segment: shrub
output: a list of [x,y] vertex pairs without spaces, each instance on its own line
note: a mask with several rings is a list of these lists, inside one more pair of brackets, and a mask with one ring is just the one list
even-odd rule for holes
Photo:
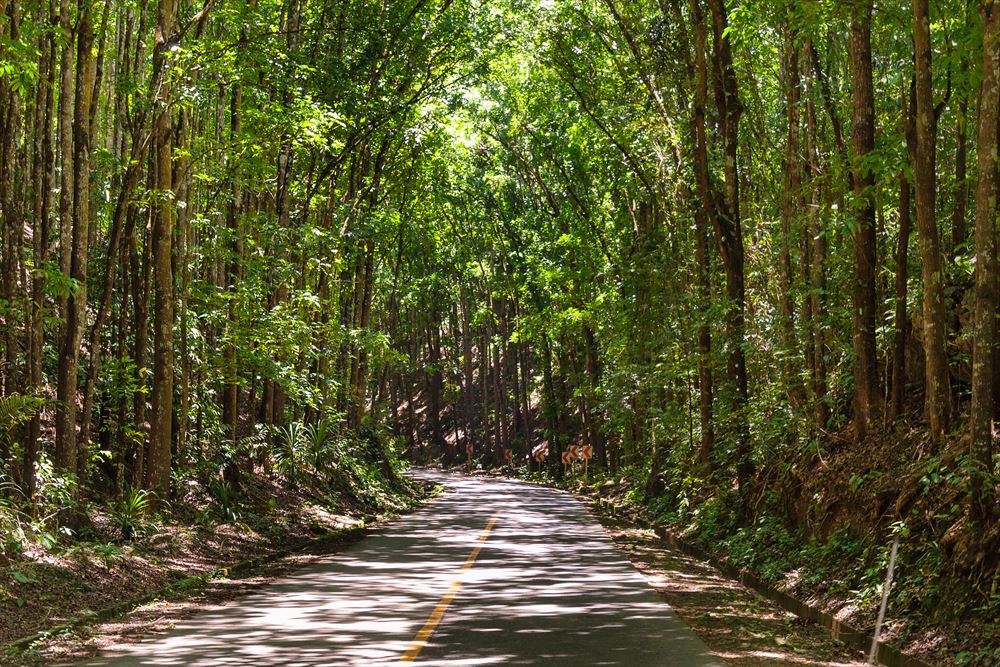
[[111,506],[109,517],[123,540],[130,541],[148,528],[147,516],[154,496],[150,491],[139,489],[126,489],[121,499]]

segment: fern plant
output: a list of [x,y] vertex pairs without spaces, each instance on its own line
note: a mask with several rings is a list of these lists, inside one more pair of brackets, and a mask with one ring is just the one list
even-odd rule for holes
[[210,482],[208,486],[208,492],[212,497],[214,507],[225,522],[238,522],[240,517],[238,494],[231,484],[225,480],[215,479]]
[[30,420],[39,413],[45,403],[44,399],[35,396],[14,393],[0,397],[0,430],[7,433],[17,426]]
[[328,418],[324,418],[313,424],[305,427],[303,435],[309,464],[315,471],[321,472],[331,464],[336,456],[336,428],[334,422]]
[[305,458],[304,451],[307,441],[305,428],[301,422],[291,422],[287,426],[277,428],[277,440],[275,452],[275,470],[288,481],[294,483],[298,481],[301,475],[301,469]]
[[136,535],[143,533],[147,525],[146,518],[153,500],[152,492],[141,489],[126,489],[120,500],[112,506],[110,514],[111,521],[117,529],[122,539],[127,541],[135,539]]
[[123,540],[130,541],[147,528],[147,517],[154,496],[152,492],[142,489],[127,489],[121,499],[112,506],[109,517]]

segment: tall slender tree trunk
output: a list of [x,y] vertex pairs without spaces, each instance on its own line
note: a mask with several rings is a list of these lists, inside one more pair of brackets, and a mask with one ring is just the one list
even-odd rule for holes
[[[92,233],[90,202],[91,197],[92,141],[92,110],[95,104],[96,74],[97,64],[93,56],[94,35],[92,21],[93,4],[86,0],[81,6],[81,14],[77,24],[77,44],[78,48],[74,119],[74,211],[73,252],[71,263],[71,275],[78,285],[77,292],[70,297],[68,328],[75,346],[71,353],[68,342],[62,356],[76,355],[73,361],[73,377],[69,380],[73,394],[73,421],[71,430],[75,429],[77,381],[79,349],[87,322],[88,306],[88,278],[89,244]],[[81,481],[86,478],[90,444],[89,435],[76,443],[76,469]]]
[[441,366],[443,362],[440,341],[440,324],[436,313],[431,312],[431,320],[427,325],[426,333],[428,350],[429,371],[426,377],[428,392],[428,415],[430,422],[432,443],[439,451],[443,451],[445,442],[441,416],[443,408],[442,396],[444,387],[443,374]]
[[[52,206],[54,154],[52,140],[56,46],[51,34],[43,34],[39,46],[39,83],[35,100],[33,184],[34,193],[32,223],[32,256],[35,268],[43,266],[48,259],[50,229],[49,224]],[[31,281],[31,299],[28,348],[28,380],[34,392],[41,392],[44,383],[43,362],[45,336],[44,325],[45,301],[44,287],[45,279],[42,271],[34,270]],[[41,434],[41,417],[37,413],[31,419],[23,452],[21,476],[25,494],[30,503],[35,494],[35,471],[39,438]],[[48,12],[52,13],[51,1]]]
[[709,220],[713,214],[709,184],[706,129],[706,107],[708,80],[706,53],[707,35],[699,0],[689,0],[694,39],[694,92],[692,108],[692,126],[697,199],[694,212],[696,241],[696,254],[698,289],[702,322],[699,327],[698,337],[699,393],[699,413],[701,429],[699,460],[706,474],[711,472],[715,436],[714,421],[714,383],[711,353],[711,336],[707,314],[711,298],[711,269],[708,251],[709,237]]
[[[74,82],[73,73],[75,37],[72,26],[72,19],[68,0],[60,0],[59,22],[61,38],[60,69],[60,86],[58,98],[58,129],[59,189],[58,215],[60,227],[59,240],[59,266],[63,275],[69,276],[72,245],[72,214],[73,200],[72,193],[73,177],[73,106],[70,102],[73,97]],[[58,309],[65,319],[66,313],[67,295],[60,295],[58,301]],[[57,432],[57,450],[60,438]],[[65,329],[61,335],[66,336]]]
[[[968,207],[969,189],[969,184],[967,176],[967,132],[969,103],[967,94],[962,93],[959,105],[956,127],[955,174],[954,207],[952,217],[951,242],[951,257],[957,258],[964,252],[968,234],[966,219]],[[963,59],[963,76],[968,68]]]
[[906,351],[908,332],[907,303],[908,287],[908,251],[911,226],[911,188],[909,178],[904,172],[899,177],[899,219],[895,263],[894,297],[895,303],[893,329],[894,334],[893,341],[892,380],[888,420],[895,420],[901,413],[905,395],[906,373]]
[[92,47],[94,37],[91,22],[92,5],[87,0],[81,4],[76,30],[77,50],[76,83],[73,126],[73,194],[70,275],[76,285],[67,300],[66,315],[66,327],[60,359],[57,387],[57,437],[56,464],[60,469],[82,474],[81,460],[86,458],[78,453],[78,446],[85,449],[88,443],[77,443],[77,392],[79,351],[87,316],[87,274],[90,208],[90,128],[89,117],[94,74]]
[[484,456],[493,449],[493,440],[490,427],[489,383],[490,351],[490,327],[488,323],[483,323],[480,341],[479,359],[480,401],[482,408],[480,423],[480,432],[482,436],[480,452],[480,456]]
[[[230,167],[234,171],[227,214],[228,254],[224,263],[225,276],[224,281],[228,299],[227,306],[229,317],[226,326],[226,336],[224,353],[225,373],[224,388],[222,394],[222,417],[229,443],[235,446],[237,440],[239,389],[239,370],[237,364],[237,351],[238,343],[236,339],[237,317],[237,292],[243,245],[240,233],[240,222],[243,207],[241,186],[239,172],[240,166],[235,164]],[[234,145],[239,139],[242,123],[242,86],[235,84],[231,93],[230,112],[230,140]]]
[[[90,359],[83,397],[83,413],[81,418],[80,439],[84,445],[89,442],[95,398],[95,388],[101,369],[101,333],[111,309],[118,267],[118,263],[109,259],[106,263],[102,284],[101,297],[88,340]],[[135,133],[131,158],[123,181],[120,185],[118,200],[112,216],[112,227],[108,245],[107,258],[118,257],[126,231],[127,212],[131,204],[132,192],[138,184],[142,165],[145,161],[146,145],[141,139],[140,133]]]
[[[129,253],[131,276],[134,325],[133,358],[135,367],[139,374],[137,378],[138,387],[133,396],[133,417],[136,429],[141,433],[148,435],[146,380],[144,374],[148,361],[148,339],[150,292],[149,288],[152,269],[152,249],[148,220],[144,220],[142,227],[142,241],[141,254],[138,245],[138,231],[131,237]],[[149,438],[145,437],[145,445],[141,442],[131,443],[132,452],[129,457],[131,465],[131,483],[134,487],[145,486],[148,444]]]
[[972,388],[970,457],[975,466],[970,479],[970,495],[972,516],[977,525],[984,527],[992,516],[996,501],[993,486],[993,404],[996,388],[994,381],[994,368],[997,337],[998,280],[996,234],[998,179],[998,123],[1000,119],[1000,8],[994,0],[987,0],[980,5],[984,21],[984,50],[977,133],[978,179],[976,194],[975,246],[976,253]]
[[156,195],[151,216],[154,298],[153,346],[154,350],[147,480],[150,488],[165,498],[170,491],[173,408],[173,356],[174,286],[172,260],[172,247],[174,220],[172,145],[170,117],[171,89],[166,57],[176,9],[176,0],[158,0],[153,61],[153,78],[156,88],[156,111],[154,127],[153,180]]
[[797,36],[794,30],[786,28],[785,47],[784,83],[787,129],[784,162],[783,198],[781,220],[780,271],[781,311],[780,324],[782,336],[782,361],[786,393],[792,406],[798,409],[803,402],[803,390],[800,377],[801,370],[797,358],[798,348],[795,331],[795,298],[793,293],[794,281],[792,249],[796,244],[793,235],[794,222],[799,213],[801,185],[801,167],[799,121],[800,86],[798,60]]
[[[75,37],[72,27],[68,0],[61,0],[59,17],[62,42],[60,69],[60,89],[58,101],[58,135],[60,195],[58,209],[60,227],[59,246],[59,263],[61,271],[67,277],[71,276],[73,217],[73,115],[74,105],[72,104],[74,84],[73,75]],[[69,370],[61,358],[57,384],[57,400],[55,408],[55,466],[64,472],[75,473],[76,458],[75,441],[75,386],[70,397]],[[66,322],[62,329],[59,345],[61,351],[67,348],[66,340],[72,336],[69,324],[69,295],[60,295],[58,302],[59,311]],[[77,349],[73,349],[74,363]],[[72,409],[73,415],[67,414]]]
[[470,311],[469,297],[467,287],[463,284],[460,291],[461,321],[463,381],[463,389],[462,394],[464,409],[464,420],[467,444],[475,442],[477,416],[475,396],[476,390],[474,358],[474,343],[471,328],[472,313]]
[[863,0],[854,7],[850,30],[850,52],[853,96],[851,144],[853,153],[852,178],[854,194],[858,201],[854,239],[855,271],[853,293],[854,411],[856,435],[859,440],[864,438],[875,421],[879,401],[875,338],[876,330],[876,294],[875,275],[876,253],[876,228],[874,194],[874,176],[864,162],[875,147],[875,116],[872,74],[871,41],[872,0]]
[[[20,392],[21,383],[18,353],[21,336],[19,331],[27,310],[19,312],[18,303],[27,308],[24,297],[24,288],[19,277],[21,270],[25,213],[17,184],[20,179],[18,161],[23,152],[18,150],[22,142],[21,94],[11,83],[11,76],[0,77],[0,212],[0,220],[2,243],[2,296],[6,304],[3,320],[4,361],[0,373],[4,395]],[[7,35],[0,27],[0,38],[15,43],[20,40],[21,2],[15,1],[11,3],[0,3],[0,20],[6,23]],[[3,445],[3,461],[7,461],[6,440]]]
[[518,345],[518,355],[520,367],[520,373],[522,384],[521,395],[523,404],[522,409],[524,424],[524,430],[527,453],[530,455],[533,446],[535,425],[532,412],[531,395],[532,374],[531,369],[531,351],[527,342],[523,342]]
[[[590,382],[590,397],[596,397],[597,390],[602,384],[602,370],[597,342],[593,329],[588,326],[584,326],[585,356],[588,377]],[[605,434],[601,422],[600,416],[596,407],[594,398],[589,398],[588,403],[588,424],[590,428],[590,442],[594,447],[594,452],[597,457],[597,461],[601,466],[607,468],[608,460]]]
[[[178,215],[177,250],[175,255],[174,274],[180,276],[179,350],[181,365],[179,396],[180,404],[176,414],[177,426],[174,436],[174,459],[182,462],[186,459],[191,399],[191,357],[189,348],[191,340],[189,328],[191,220],[195,212],[192,182],[191,157],[185,156],[177,161],[174,176],[174,181],[178,189],[178,200],[184,203]],[[181,147],[188,148],[191,144],[191,111],[183,110],[179,118],[176,134]]]
[[712,219],[726,274],[727,311],[726,322],[729,379],[732,385],[732,438],[737,470],[737,483],[742,490],[748,485],[754,470],[751,454],[748,416],[747,411],[749,396],[745,351],[745,258],[740,211],[739,177],[738,168],[739,122],[744,108],[740,99],[729,39],[727,11],[723,0],[710,0],[714,41],[713,60],[713,87],[723,141],[724,192],[721,201],[716,197],[716,211]]
[[[821,199],[821,180],[822,172],[818,150],[816,106],[812,95],[806,95],[806,146],[807,160],[812,181],[811,187],[812,191],[809,206],[809,236],[811,240],[810,292],[811,332],[813,350],[810,356],[812,360],[811,375],[814,429],[818,432],[826,427],[827,414],[826,391],[826,329],[825,325],[826,279],[826,234],[820,213]],[[811,40],[807,39],[803,49],[811,61],[813,54]]]
[[923,311],[923,342],[925,353],[926,406],[932,439],[938,443],[948,427],[951,414],[951,400],[950,381],[945,342],[946,332],[943,266],[935,211],[936,193],[935,171],[936,131],[937,122],[933,98],[930,32],[928,0],[913,0],[915,73],[916,135],[915,157],[913,166],[915,191],[916,219],[921,257],[924,288]]

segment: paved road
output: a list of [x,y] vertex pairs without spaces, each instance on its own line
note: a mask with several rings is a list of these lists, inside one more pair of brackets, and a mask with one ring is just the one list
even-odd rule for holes
[[567,494],[525,483],[434,474],[449,490],[432,504],[398,520],[341,553],[217,609],[187,619],[169,633],[87,663],[94,666],[260,666],[294,665],[302,667],[407,664],[447,666],[498,665],[718,667],[722,665],[621,555],[580,503]]

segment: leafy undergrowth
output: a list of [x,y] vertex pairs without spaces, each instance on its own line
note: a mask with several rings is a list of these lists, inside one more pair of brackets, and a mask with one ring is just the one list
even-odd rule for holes
[[589,481],[561,480],[561,486],[602,498],[604,506],[626,515],[666,527],[715,556],[859,628],[870,630],[874,627],[893,539],[898,533],[901,544],[883,635],[884,639],[936,665],[1000,665],[1000,525],[985,531],[974,531],[968,518],[963,453],[968,443],[957,437],[936,451],[916,432],[899,431],[866,443],[832,440],[824,448],[799,452],[758,471],[756,486],[742,495],[734,489],[715,491],[695,476],[665,475],[659,491],[652,494],[645,470],[629,470],[613,478],[593,473]]
[[[81,502],[74,518],[54,516],[37,519],[20,514],[9,504],[0,507],[5,542],[0,553],[0,646],[7,646],[6,660],[26,661],[39,646],[28,646],[27,655],[8,646],[11,642],[62,625],[73,618],[130,600],[138,601],[160,589],[254,557],[291,551],[326,535],[399,512],[420,499],[423,489],[399,474],[400,464],[388,442],[374,432],[347,439],[330,439],[322,453],[314,451],[315,441],[294,432],[281,434],[265,452],[238,452],[244,462],[254,460],[252,470],[245,463],[238,479],[224,474],[225,462],[209,461],[176,479],[175,499],[164,502],[140,490],[126,490],[111,506]],[[261,449],[264,445],[259,441],[241,445]],[[66,498],[51,500],[65,507]]]

